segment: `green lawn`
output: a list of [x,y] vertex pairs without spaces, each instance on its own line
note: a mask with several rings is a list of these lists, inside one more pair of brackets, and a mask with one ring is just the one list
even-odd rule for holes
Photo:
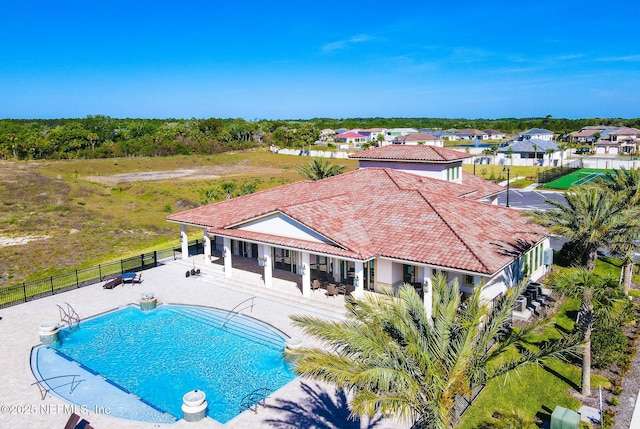
[[[507,376],[492,380],[463,416],[459,428],[464,429],[489,428],[501,422],[492,415],[510,416],[517,415],[519,423],[517,427],[530,427],[525,422],[532,422],[537,419],[547,420],[557,405],[577,411],[581,403],[570,394],[579,394],[581,379],[581,369],[578,363],[569,363],[556,360],[545,366],[532,366],[515,372]],[[568,300],[552,320],[556,327],[547,329],[538,339],[560,338],[559,330],[572,330],[574,323],[573,314],[579,307],[579,300]],[[598,386],[608,387],[610,383],[606,378],[592,374],[592,388],[596,390]]]

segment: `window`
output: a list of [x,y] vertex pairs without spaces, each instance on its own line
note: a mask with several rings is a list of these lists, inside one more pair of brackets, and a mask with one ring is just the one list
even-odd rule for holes
[[474,284],[474,276],[470,275],[465,275],[464,277],[464,281],[465,285],[473,286]]

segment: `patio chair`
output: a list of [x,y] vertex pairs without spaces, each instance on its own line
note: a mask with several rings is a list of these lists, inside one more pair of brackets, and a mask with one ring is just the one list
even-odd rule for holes
[[350,285],[346,285],[345,290],[345,297],[347,296],[351,296],[351,295],[355,290],[356,289],[354,285],[348,284]]
[[332,283],[329,283],[327,286],[326,294],[327,298],[329,296],[333,296],[335,297],[337,293],[336,289],[336,285]]
[[339,294],[345,294],[346,290],[345,284],[341,283],[337,286],[336,291]]
[[132,280],[132,283],[142,283],[143,281],[142,276],[141,274],[137,274]]
[[107,281],[103,286],[103,288],[108,289],[112,289],[116,286],[122,284],[122,277],[120,276],[118,276],[114,278]]
[[314,279],[311,285],[312,292],[320,288],[321,286],[321,284],[319,280],[318,279]]
[[75,429],[76,425],[78,424],[80,420],[80,416],[75,413],[72,413],[69,417],[64,428],[65,429]]

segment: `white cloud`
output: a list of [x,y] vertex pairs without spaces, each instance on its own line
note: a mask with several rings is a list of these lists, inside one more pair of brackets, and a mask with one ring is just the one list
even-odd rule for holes
[[368,35],[357,35],[345,40],[337,41],[325,44],[322,48],[323,52],[327,53],[348,48],[351,45],[362,43],[372,40],[372,38]]

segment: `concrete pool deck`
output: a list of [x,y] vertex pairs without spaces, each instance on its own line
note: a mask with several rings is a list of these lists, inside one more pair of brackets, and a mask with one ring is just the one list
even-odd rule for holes
[[[292,337],[301,339],[308,344],[313,342],[297,328],[290,324],[289,314],[303,314],[339,320],[345,316],[343,296],[327,297],[322,289],[313,291],[310,298],[303,298],[296,283],[290,280],[274,278],[273,287],[269,289],[262,287],[259,274],[234,269],[232,279],[225,278],[221,265],[204,263],[203,256],[198,254],[187,261],[163,261],[163,265],[142,272],[143,283],[126,284],[110,290],[102,288],[103,282],[0,310],[0,334],[5,345],[0,355],[3,377],[0,386],[0,426],[9,428],[64,427],[70,412],[75,411],[97,429],[126,427],[136,429],[159,428],[222,428],[235,429],[276,427],[281,428],[342,428],[346,429],[375,428],[381,429],[408,428],[409,424],[390,419],[377,419],[372,422],[348,419],[349,411],[345,395],[330,386],[298,378],[269,396],[264,407],[260,407],[257,414],[247,410],[223,426],[210,418],[195,422],[178,421],[172,424],[149,423],[118,419],[103,412],[75,408],[52,394],[48,394],[43,401],[30,368],[30,348],[40,344],[39,328],[42,323],[59,321],[58,305],[64,307],[67,302],[76,310],[82,320],[139,301],[142,292],[153,292],[160,302],[209,306],[230,310],[247,298],[255,297],[252,310],[246,309],[243,313],[267,322]],[[185,277],[185,272],[194,267],[201,269],[201,275]],[[243,261],[235,259],[234,266],[241,266]]]

